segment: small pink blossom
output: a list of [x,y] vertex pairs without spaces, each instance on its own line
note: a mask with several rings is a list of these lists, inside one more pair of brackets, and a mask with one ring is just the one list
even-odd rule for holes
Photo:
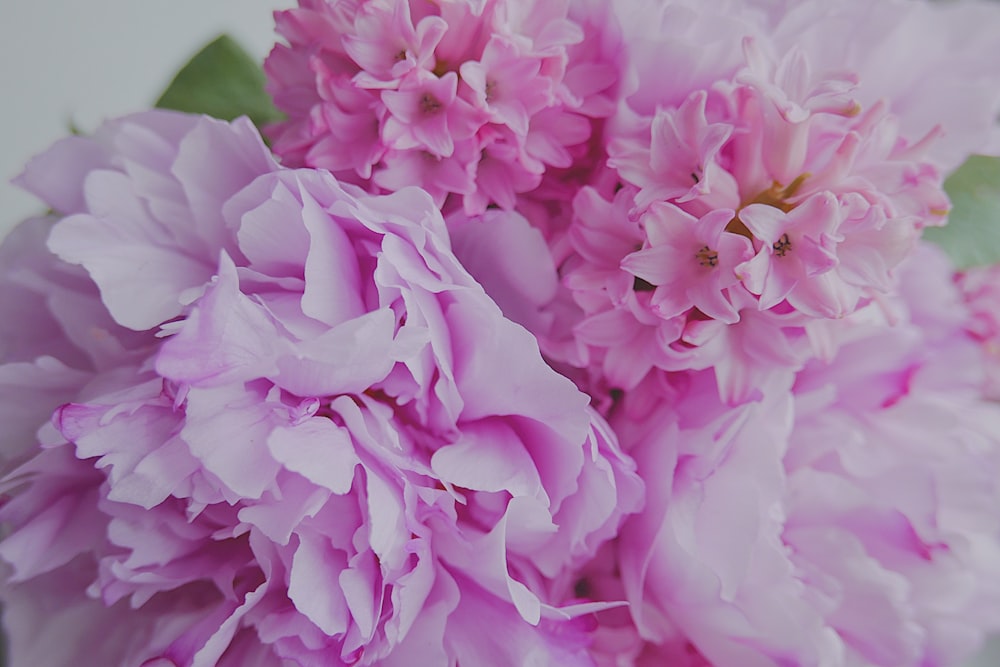
[[481,123],[475,116],[475,110],[463,100],[456,98],[457,76],[454,72],[449,72],[440,78],[430,74],[417,74],[406,79],[397,90],[387,90],[382,93],[381,98],[389,113],[382,130],[383,139],[389,147],[399,149],[424,149],[440,157],[450,157],[454,151],[454,142],[470,138]]
[[611,163],[623,177],[640,188],[635,204],[642,209],[657,201],[675,201],[682,203],[700,196],[705,196],[720,188],[727,188],[727,184],[717,182],[731,177],[715,161],[716,155],[729,138],[734,129],[734,125],[708,121],[706,113],[707,92],[699,91],[691,96],[676,110],[658,110],[650,125],[648,133],[644,132],[637,138],[628,137],[613,141],[609,147]]
[[361,69],[355,79],[362,87],[375,88],[390,88],[411,71],[417,69],[433,69],[433,51],[447,30],[447,23],[438,16],[423,16],[414,27],[411,15],[409,3],[395,3],[369,4],[362,7],[354,22],[355,33],[344,36],[343,43],[346,53]]
[[817,194],[787,214],[775,207],[754,203],[740,211],[739,218],[759,242],[760,247],[753,259],[737,268],[737,273],[751,292],[760,295],[760,309],[769,309],[787,297],[794,307],[805,313],[836,317],[841,316],[853,308],[854,303],[838,294],[838,285],[825,280],[826,276],[837,264],[836,246],[841,238],[837,232],[841,221],[840,206],[832,195]]
[[529,118],[552,103],[551,82],[538,75],[542,65],[541,59],[524,58],[514,44],[495,36],[487,43],[480,61],[467,61],[461,65],[462,80],[473,89],[476,106],[489,112],[491,122],[506,125],[518,136],[527,135]]
[[724,231],[735,215],[733,211],[724,209],[714,211],[698,220],[671,204],[653,205],[641,220],[650,246],[626,257],[620,263],[623,269],[656,287],[651,302],[652,307],[666,318],[682,315],[694,307],[711,317],[731,324],[737,320],[736,311],[724,291],[738,283],[737,265],[749,256],[751,248],[748,240],[744,237]]

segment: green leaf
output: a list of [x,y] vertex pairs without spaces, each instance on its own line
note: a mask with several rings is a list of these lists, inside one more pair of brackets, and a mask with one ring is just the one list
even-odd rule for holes
[[975,155],[971,157],[945,181],[944,187],[952,201],[948,225],[938,228],[927,228],[923,237],[943,247],[960,269],[1000,262],[1000,158]]
[[266,79],[261,67],[237,42],[227,35],[222,35],[203,48],[180,70],[156,104],[158,108],[205,114],[224,120],[231,120],[245,114],[258,126],[281,119],[281,115],[274,106],[265,89]]

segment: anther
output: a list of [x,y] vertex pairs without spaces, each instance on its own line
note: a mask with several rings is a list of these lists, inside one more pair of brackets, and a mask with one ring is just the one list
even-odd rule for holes
[[710,267],[714,267],[718,265],[718,253],[707,246],[704,246],[697,252],[695,256],[701,266]]
[[772,246],[776,255],[783,258],[791,248],[791,242],[786,232]]

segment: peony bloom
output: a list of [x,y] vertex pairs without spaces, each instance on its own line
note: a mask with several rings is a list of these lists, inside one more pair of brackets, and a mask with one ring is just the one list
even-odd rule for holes
[[23,326],[4,338],[5,391],[37,387],[45,399],[13,417],[0,517],[9,528],[0,550],[9,574],[2,595],[13,665],[92,664],[153,667],[323,665],[589,664],[590,627],[579,616],[603,605],[577,604],[572,576],[642,503],[642,485],[615,437],[579,391],[544,364],[532,336],[504,316],[453,257],[443,219],[427,193],[411,188],[376,198],[321,171],[281,169],[250,125],[153,111],[109,122],[92,138],[68,138],[29,164],[20,181],[60,214],[21,226],[0,253],[10,312],[23,313]]
[[615,82],[615,69],[601,60],[605,52],[585,41],[582,25],[588,25],[595,10],[588,3],[528,0],[417,2],[410,0],[367,0],[345,3],[328,0],[302,0],[297,8],[277,13],[277,30],[288,43],[277,45],[265,64],[271,93],[289,119],[271,128],[276,150],[287,165],[329,168],[342,178],[388,192],[419,183],[443,206],[450,199],[473,215],[493,204],[512,210],[517,195],[537,188],[546,169],[571,165],[570,150],[588,140],[591,118],[610,114],[607,91]]

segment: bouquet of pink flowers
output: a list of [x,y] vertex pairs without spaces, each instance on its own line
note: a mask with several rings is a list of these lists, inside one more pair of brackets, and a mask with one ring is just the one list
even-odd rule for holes
[[64,138],[28,164],[17,182],[44,202],[50,213],[21,223],[0,248],[2,607],[11,667],[866,667],[947,667],[968,658],[1000,622],[1000,162],[1000,46],[1000,5],[892,0],[303,0],[274,16],[280,40],[260,70],[226,38],[211,44],[180,72],[156,109],[108,121],[91,134]]

